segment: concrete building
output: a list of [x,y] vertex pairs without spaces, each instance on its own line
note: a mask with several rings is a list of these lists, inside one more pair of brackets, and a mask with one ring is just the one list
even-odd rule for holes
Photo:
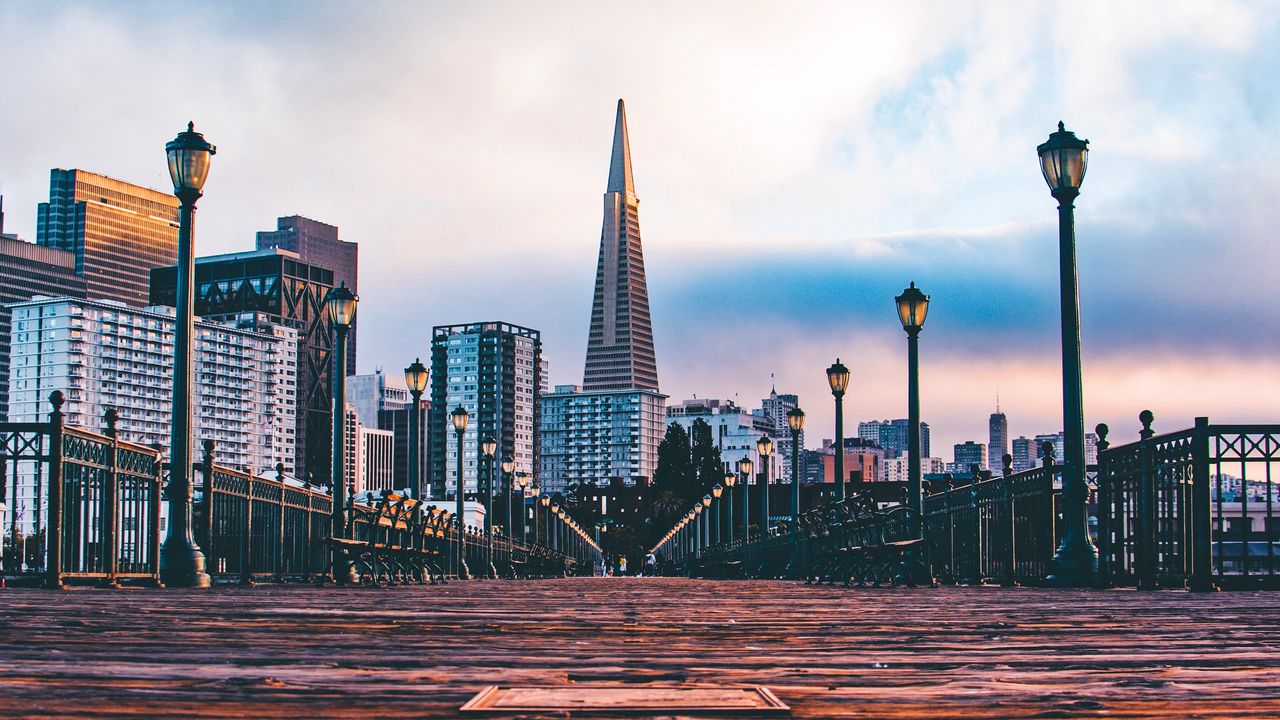
[[46,247],[22,241],[15,236],[3,234],[3,211],[0,203],[0,423],[6,419],[9,391],[9,376],[11,341],[11,304],[31,299],[37,296],[84,298],[86,293],[84,278],[75,272],[76,256],[70,252],[51,247]]
[[38,205],[36,244],[71,252],[75,257],[75,271],[84,277],[88,298],[115,300],[134,307],[147,306],[149,295],[149,274],[152,269],[176,264],[179,221],[179,200],[169,192],[158,191],[82,170],[52,169],[49,201]]
[[[756,465],[756,474],[763,471],[757,452],[757,441],[767,435],[773,440],[775,449],[770,458],[770,483],[789,483],[791,472],[790,455],[779,451],[780,439],[774,418],[765,415],[763,411],[749,412],[730,401],[694,398],[667,408],[667,423],[678,423],[691,433],[693,424],[699,419],[711,426],[713,440],[720,451],[726,472],[734,472],[738,461],[749,456]],[[791,447],[789,427],[786,431],[787,446]]]
[[961,444],[954,445],[954,458],[953,467],[947,469],[951,472],[969,472],[970,467],[975,464],[981,469],[987,469],[987,448],[985,444],[967,441]]
[[[905,454],[884,460],[881,480],[885,482],[906,483],[909,479],[909,459]],[[947,464],[942,458],[930,457],[922,457],[921,462],[921,477],[928,475],[939,475],[945,472]]]
[[[66,394],[65,424],[99,431],[104,411],[113,407],[120,415],[120,438],[145,445],[168,447],[172,390],[173,314],[168,308],[149,310],[129,308],[116,303],[68,298],[40,298],[12,305],[14,331],[8,414],[12,422],[43,422],[49,410],[47,396],[56,389]],[[273,468],[277,458],[291,456],[294,442],[291,423],[277,423],[279,413],[290,411],[291,376],[297,359],[286,351],[295,338],[290,333],[275,334],[243,331],[220,324],[201,321],[196,323],[194,375],[195,385],[193,447],[208,439],[215,440],[218,463],[259,473]]]
[[[297,215],[277,218],[277,229],[273,231],[259,231],[256,235],[256,246],[258,250],[285,250],[296,254],[301,262],[333,271],[333,286],[343,283],[354,293],[358,294],[358,243],[340,240],[339,229],[335,226]],[[357,366],[357,336],[360,317],[358,313],[348,333],[347,375],[355,375]]]
[[[327,482],[330,477],[332,418],[332,334],[323,305],[324,299],[333,286],[333,270],[303,262],[296,253],[277,249],[209,256],[195,259],[195,313],[205,319],[230,324],[242,329],[262,331],[279,325],[297,331],[296,419],[295,432],[297,443],[294,466],[298,476],[317,484]],[[174,306],[176,295],[176,266],[151,271],[151,300],[153,305]]]
[[794,394],[778,394],[775,388],[771,388],[770,396],[762,400],[762,404],[759,413],[769,419],[773,424],[771,435],[775,444],[775,453],[779,455],[783,462],[780,478],[786,482],[790,481],[792,469],[792,457],[795,452],[804,448],[805,434],[803,430],[799,433],[799,448],[794,447],[787,414],[798,406],[798,396]]
[[559,385],[541,399],[541,449],[539,481],[545,492],[566,492],[570,486],[585,483],[608,485],[618,480],[627,485],[649,485],[657,465],[657,448],[665,433],[665,395],[651,390],[629,390],[586,392],[576,385]]
[[[908,452],[908,432],[910,425],[908,419],[897,419],[891,420],[858,422],[858,438],[865,440],[876,441],[885,452],[887,457],[896,457]],[[930,430],[927,423],[920,422],[921,444],[921,457],[930,457]]]
[[1035,466],[1040,455],[1034,440],[1021,436],[1012,440],[1011,446],[1012,466],[1013,473],[1022,472]]
[[360,453],[359,478],[357,482],[358,491],[390,491],[403,489],[404,485],[394,477],[395,435],[393,431],[358,425],[358,433]]
[[1002,459],[1005,454],[1009,452],[1008,439],[1008,425],[1006,415],[1000,411],[998,401],[996,411],[989,416],[989,433],[988,456],[990,468],[995,476],[1003,473]]
[[[391,432],[394,437],[394,455],[393,470],[394,488],[408,488],[410,435],[409,435],[411,395],[404,383],[403,374],[388,375],[378,369],[374,373],[347,377],[346,397],[353,406],[362,426]],[[431,403],[424,397],[420,402],[419,410],[420,454],[419,465],[424,475],[427,471],[428,445],[428,410]]]
[[618,100],[609,173],[604,202],[604,217],[601,235],[583,384],[585,391],[644,390],[658,391],[659,387],[638,214],[638,199],[635,192],[624,103]]
[[583,386],[563,385],[543,397],[539,464],[542,486],[550,492],[562,492],[571,485],[587,482],[598,484],[649,484],[656,468],[658,445],[664,433],[665,397],[659,389],[643,255],[624,104],[619,99],[616,116],[587,345]]
[[484,463],[478,446],[482,438],[491,434],[497,442],[496,463],[507,457],[514,459],[516,472],[535,473],[539,458],[538,436],[541,387],[541,338],[538,330],[496,321],[434,327],[432,336],[429,435],[431,447],[439,450],[430,454],[430,480],[432,497],[447,500],[458,486],[457,459],[459,450],[449,414],[461,406],[470,414],[463,445],[463,485],[465,492],[477,492],[479,477],[488,478],[489,469]]

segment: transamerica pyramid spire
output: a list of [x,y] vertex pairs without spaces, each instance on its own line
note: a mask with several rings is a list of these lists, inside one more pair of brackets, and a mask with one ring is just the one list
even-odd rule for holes
[[638,200],[635,195],[624,102],[618,100],[608,182],[604,199],[604,216],[584,375],[585,391],[646,389],[658,391],[658,382],[638,217]]

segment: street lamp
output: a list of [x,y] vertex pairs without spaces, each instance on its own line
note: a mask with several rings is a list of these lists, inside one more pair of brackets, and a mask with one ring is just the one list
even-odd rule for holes
[[711,514],[710,509],[713,499],[709,493],[704,495],[701,501],[702,507],[706,510],[703,523],[704,543],[704,548],[709,547],[711,543],[711,535],[710,531],[711,521]]
[[734,509],[733,505],[734,495],[734,490],[737,480],[736,474],[732,473],[725,473],[723,484],[728,491],[726,499],[727,512],[726,519],[727,532],[725,541],[732,544],[734,535]]
[[456,511],[457,543],[456,554],[458,574],[459,579],[470,579],[470,574],[465,561],[465,528],[464,481],[464,438],[468,423],[469,415],[465,407],[459,406],[450,413],[452,423],[456,436],[457,469],[456,478]]
[[[542,495],[537,503],[535,503],[534,523],[535,527],[534,539],[536,544],[538,541],[540,518],[538,508],[539,503],[544,510],[550,505],[551,501],[550,497],[546,495]],[[544,536],[549,532],[549,525],[548,528],[544,529]],[[535,484],[535,490],[537,487]]]
[[[346,444],[345,384],[346,372],[346,345],[347,333],[355,316],[358,299],[342,282],[338,287],[331,289],[325,299],[325,308],[335,336],[333,343],[332,391],[331,470],[332,506],[332,538],[342,538],[347,528],[347,502],[349,491],[346,481],[346,464],[344,459]],[[342,584],[357,583],[360,579],[353,564],[348,562],[346,555],[335,544],[331,558],[331,571],[335,582]]]
[[830,388],[835,400],[835,444],[834,467],[835,499],[839,501],[843,500],[845,495],[843,419],[843,399],[850,380],[850,370],[837,358],[834,364],[828,367],[826,371]]
[[422,491],[421,408],[421,397],[428,385],[429,369],[420,362],[420,358],[415,358],[414,362],[404,369],[405,380],[412,399],[409,418],[408,469],[408,484],[410,496],[416,500],[422,500],[425,495]]
[[1057,131],[1051,134],[1048,141],[1037,147],[1042,172],[1052,194],[1059,204],[1059,254],[1063,383],[1064,435],[1062,482],[1064,535],[1051,564],[1050,580],[1063,584],[1080,584],[1088,582],[1097,571],[1097,552],[1089,536],[1087,510],[1088,489],[1085,478],[1085,462],[1080,319],[1074,221],[1074,203],[1087,168],[1088,141],[1079,139],[1060,122]]
[[715,545],[721,542],[721,518],[723,514],[722,505],[719,501],[724,491],[724,487],[718,483],[711,488],[711,494],[716,501],[713,510],[714,519],[713,526],[713,539]]
[[502,480],[506,489],[506,519],[505,532],[509,538],[515,538],[514,515],[513,509],[515,490],[514,461],[509,457],[504,457],[501,465],[502,473]]
[[497,446],[497,442],[492,436],[487,434],[482,440],[480,446],[481,451],[486,461],[489,472],[486,490],[485,534],[487,539],[487,549],[491,574],[491,578],[497,578],[496,567],[493,563],[493,535],[492,520],[493,490],[495,470],[494,456]]
[[769,477],[770,463],[769,459],[773,450],[773,440],[767,434],[757,440],[757,451],[761,459],[762,519],[762,537],[767,538],[769,533]]
[[749,541],[750,537],[749,530],[749,487],[753,469],[753,462],[749,455],[739,461],[738,468],[741,475],[742,491],[743,535],[744,542]]
[[921,464],[921,448],[918,338],[927,314],[930,299],[911,283],[895,300],[899,320],[908,336],[908,501],[912,512],[913,536],[922,537],[922,508],[923,498]]
[[211,581],[205,570],[205,556],[195,541],[192,530],[192,466],[191,443],[193,382],[194,290],[194,212],[216,150],[189,122],[188,128],[165,146],[174,195],[180,200],[180,222],[179,231],[170,450],[170,476],[167,495],[169,502],[167,534],[159,555],[160,577],[165,585],[183,587],[210,587]]
[[797,567],[798,559],[800,500],[800,467],[799,460],[801,452],[801,442],[800,438],[805,422],[805,412],[797,406],[787,413],[788,424],[792,435],[792,469],[791,496],[792,514],[791,525],[792,547],[790,566],[788,576],[792,576]]

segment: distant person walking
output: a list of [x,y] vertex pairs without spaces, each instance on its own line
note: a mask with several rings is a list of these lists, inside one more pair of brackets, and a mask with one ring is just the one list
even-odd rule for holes
[[644,575],[652,577],[657,575],[657,563],[656,556],[651,552],[646,554],[644,562],[645,564]]
[[619,560],[619,564],[618,575],[627,575],[627,561],[625,556],[621,556]]

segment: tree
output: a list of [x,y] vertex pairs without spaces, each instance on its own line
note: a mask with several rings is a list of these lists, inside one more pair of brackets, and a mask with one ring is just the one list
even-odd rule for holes
[[658,447],[658,461],[654,476],[654,491],[657,495],[667,491],[678,497],[692,502],[692,490],[697,484],[691,460],[691,447],[689,435],[679,423],[671,423]]
[[724,479],[724,468],[719,448],[715,446],[711,426],[699,417],[692,425],[691,462],[696,477],[694,502],[708,493],[712,487]]

